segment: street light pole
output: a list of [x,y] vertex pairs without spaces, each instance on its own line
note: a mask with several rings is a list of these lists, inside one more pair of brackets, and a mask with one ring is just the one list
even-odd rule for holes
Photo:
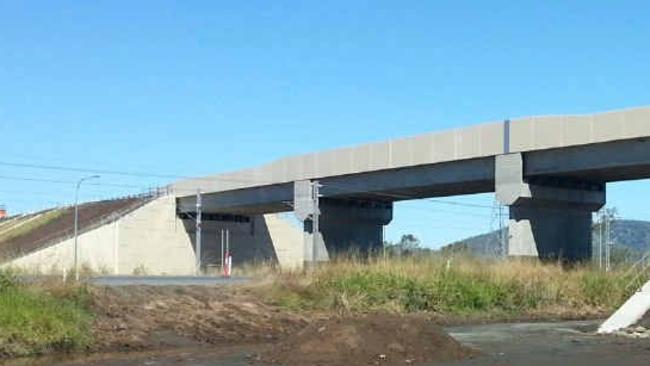
[[96,179],[100,177],[99,175],[95,175],[86,177],[80,179],[77,183],[75,191],[75,198],[74,221],[74,262],[75,278],[78,282],[80,278],[79,269],[78,256],[79,258],[78,243],[78,204],[79,192],[81,184],[85,181],[92,179]]

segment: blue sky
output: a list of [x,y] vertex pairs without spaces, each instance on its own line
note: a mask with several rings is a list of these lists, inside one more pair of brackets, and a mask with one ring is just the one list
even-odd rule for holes
[[[14,1],[0,0],[0,162],[40,164],[190,176],[214,173],[262,163],[281,156],[527,115],[591,112],[650,104],[650,53],[647,44],[650,34],[650,5],[642,1],[325,1]],[[424,201],[398,204],[389,238],[411,231],[433,246],[495,227],[492,210]],[[83,173],[21,168],[0,164],[0,203],[15,213],[72,201],[73,186],[65,182],[77,180]],[[650,181],[609,185],[609,200],[626,217],[650,220],[650,210],[638,195],[650,195]],[[103,175],[98,184],[84,188],[82,198],[89,200],[135,192],[169,181],[161,178]],[[492,206],[492,194],[475,197],[456,197],[449,201]],[[59,183],[19,180],[14,178],[55,180]]]

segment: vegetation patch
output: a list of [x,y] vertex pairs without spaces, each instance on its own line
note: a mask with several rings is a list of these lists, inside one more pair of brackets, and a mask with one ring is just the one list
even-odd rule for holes
[[51,222],[65,213],[65,210],[61,209],[53,209],[55,210],[50,210],[33,217],[25,218],[21,220],[17,220],[9,225],[14,225],[0,233],[0,243],[6,241],[25,235],[38,228]]
[[580,317],[600,315],[613,310],[624,302],[635,289],[629,285],[631,278],[622,271],[602,272],[589,266],[567,269],[559,265],[516,260],[492,261],[481,261],[469,258],[445,258],[438,256],[367,260],[363,261],[347,260],[335,261],[305,275],[293,273],[279,275],[267,293],[267,299],[277,305],[293,309],[350,312],[392,311],[405,313],[426,312],[454,315],[471,315],[493,317],[498,314],[515,317],[539,314],[561,317]]
[[9,272],[0,272],[0,358],[44,354],[55,352],[66,352],[84,349],[92,343],[91,333],[92,317],[86,307],[87,297],[85,288],[58,285],[54,286],[48,285],[42,286],[38,285],[27,286],[18,283]]

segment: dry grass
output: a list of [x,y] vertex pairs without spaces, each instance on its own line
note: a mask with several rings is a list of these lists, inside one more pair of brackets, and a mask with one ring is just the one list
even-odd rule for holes
[[57,218],[63,214],[65,210],[55,209],[44,212],[34,217],[30,217],[16,220],[7,225],[9,228],[4,228],[0,234],[0,243],[10,240],[19,236],[24,235],[39,227],[43,226]]
[[293,309],[350,312],[385,311],[400,312],[433,312],[446,315],[519,317],[546,316],[573,318],[601,316],[612,311],[626,300],[634,289],[627,286],[631,279],[622,269],[605,274],[590,266],[584,266],[567,269],[555,264],[544,264],[534,261],[513,260],[501,261],[485,261],[469,258],[445,258],[440,256],[360,260],[352,258],[340,259],[324,265],[310,273],[286,273],[277,275],[272,284],[264,292],[267,300],[275,304]]

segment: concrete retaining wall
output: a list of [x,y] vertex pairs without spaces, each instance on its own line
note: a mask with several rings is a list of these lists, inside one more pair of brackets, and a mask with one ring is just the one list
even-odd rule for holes
[[[165,195],[112,222],[82,234],[78,238],[80,263],[91,270],[102,273],[128,275],[140,272],[153,275],[187,275],[195,273],[194,224],[192,220],[182,220],[176,216],[175,197]],[[221,251],[220,231],[226,228],[230,233],[230,243],[236,265],[251,261],[278,261],[282,268],[296,268],[303,265],[303,244],[302,231],[277,215],[253,216],[250,222],[241,223],[205,221],[203,228],[202,248],[204,265],[220,265]],[[61,273],[64,268],[70,270],[74,265],[74,240],[71,238],[13,260],[5,265],[39,273]]]

